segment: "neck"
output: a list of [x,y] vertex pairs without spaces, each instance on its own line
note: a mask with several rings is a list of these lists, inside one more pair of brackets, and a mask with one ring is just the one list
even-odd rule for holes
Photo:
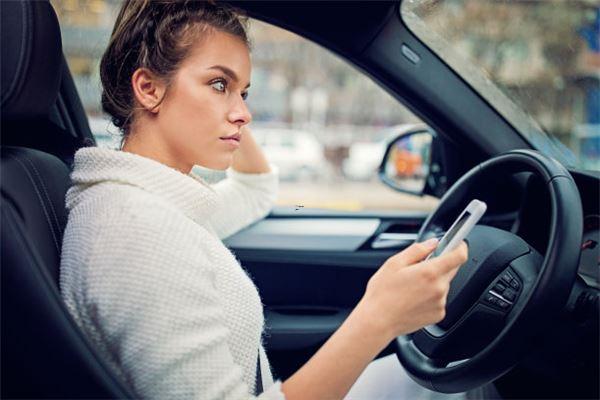
[[189,173],[193,165],[188,165],[179,161],[178,158],[160,138],[161,136],[153,133],[151,129],[140,129],[138,126],[135,130],[133,126],[123,143],[122,151],[136,154],[148,158],[152,159],[177,170],[185,174]]

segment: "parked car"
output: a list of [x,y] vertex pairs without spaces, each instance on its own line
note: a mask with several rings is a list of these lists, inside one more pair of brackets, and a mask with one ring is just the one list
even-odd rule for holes
[[357,142],[352,144],[349,149],[347,158],[343,162],[342,170],[345,177],[351,180],[362,181],[367,181],[375,178],[380,163],[385,152],[386,143],[381,140],[376,142]]
[[114,149],[120,148],[121,134],[108,118],[100,117],[89,117],[88,120],[89,126],[98,146]]
[[279,169],[280,179],[286,181],[305,180],[313,180],[323,176],[330,168],[324,156],[324,147],[318,140],[315,135],[309,132],[301,130],[277,128],[269,128],[251,127],[253,134],[258,142],[262,147],[269,161],[276,165]]
[[[376,133],[373,138],[374,140],[369,142],[363,141],[354,142],[349,148],[348,157],[344,159],[342,169],[344,176],[351,180],[362,181],[367,181],[376,178],[378,169],[385,153],[386,148],[390,141],[394,139],[398,136],[412,129],[423,126],[420,124],[401,124],[384,129]],[[409,175],[419,171],[420,163],[411,153],[402,153],[398,159],[398,162],[404,165],[399,165],[399,171],[405,171],[404,174]]]
[[[524,111],[517,104],[491,101],[486,89],[499,96],[492,81],[482,79],[483,87],[471,82],[471,75],[448,64],[449,48],[437,50],[408,26],[401,7],[420,3],[431,16],[442,1],[404,1],[380,2],[234,2],[253,17],[283,27],[320,44],[374,79],[436,129],[431,160],[441,172],[430,167],[424,188],[418,192],[443,198],[434,213],[396,212],[364,212],[277,208],[265,219],[225,240],[260,290],[268,331],[264,342],[276,377],[284,380],[304,364],[339,327],[362,296],[369,278],[388,259],[413,241],[443,233],[459,211],[474,197],[487,201],[488,210],[469,240],[471,258],[454,279],[446,317],[441,323],[395,339],[379,356],[395,354],[413,380],[427,389],[427,396],[466,392],[473,398],[599,398],[599,278],[600,174],[574,163],[568,152],[526,119],[514,119]],[[91,346],[63,305],[57,284],[61,241],[66,219],[64,200],[72,157],[78,148],[94,138],[61,50],[59,25],[48,1],[0,2],[2,25],[2,90],[1,195],[2,227],[1,398],[134,398],[130,385]],[[307,134],[280,135],[290,142],[270,144],[270,134],[256,131],[266,148],[278,148],[282,174],[293,178],[304,167],[321,168],[322,148]],[[504,34],[524,25],[532,29],[543,20],[544,34],[564,36],[564,20],[552,18],[518,22],[509,29],[491,29]],[[490,29],[476,12],[465,21],[480,30]],[[454,14],[484,2],[450,2]],[[489,46],[484,42],[462,44],[484,52]],[[534,2],[490,2],[519,8]],[[560,82],[548,83],[547,90],[560,91]],[[553,114],[553,106],[545,104],[546,114]],[[522,57],[506,51],[502,57]],[[579,8],[591,2],[577,2]]]

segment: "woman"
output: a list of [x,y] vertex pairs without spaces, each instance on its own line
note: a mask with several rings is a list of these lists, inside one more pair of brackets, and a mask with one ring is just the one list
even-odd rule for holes
[[[368,283],[364,296],[335,335],[299,370],[285,382],[274,382],[261,341],[264,311],[256,288],[221,239],[268,214],[277,195],[277,170],[269,165],[247,126],[252,120],[245,103],[250,83],[251,64],[244,21],[228,9],[213,3],[181,1],[128,1],[123,4],[100,68],[103,87],[102,106],[124,134],[121,151],[87,147],[77,151],[72,175],[73,185],[66,197],[69,218],[64,238],[60,280],[62,293],[72,315],[108,361],[141,398],[243,399],[256,394],[265,399],[342,399],[371,360],[395,337],[443,319],[449,283],[467,256],[466,244],[444,257],[422,261],[436,246],[435,240],[414,245],[387,260]],[[227,179],[211,186],[191,171],[194,165],[227,171]]]

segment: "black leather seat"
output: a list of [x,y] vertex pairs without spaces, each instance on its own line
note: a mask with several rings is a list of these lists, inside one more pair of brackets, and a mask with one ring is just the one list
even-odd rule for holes
[[[63,161],[73,156],[75,140],[64,140],[65,135],[49,116],[58,94],[63,58],[58,21],[50,4],[45,1],[0,2],[2,37],[2,144],[0,153],[1,239],[1,398],[133,398],[131,391],[112,372],[79,329],[65,307],[58,288],[61,243],[66,220],[64,197],[69,184],[69,169]],[[63,160],[38,149],[52,148]]]

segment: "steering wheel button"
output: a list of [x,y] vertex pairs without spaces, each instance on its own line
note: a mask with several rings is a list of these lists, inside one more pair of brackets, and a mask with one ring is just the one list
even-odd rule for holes
[[492,290],[498,294],[502,295],[505,290],[507,289],[506,286],[501,283],[497,283]]
[[516,293],[512,290],[506,290],[503,294],[504,298],[505,298],[510,301],[513,301],[516,297]]
[[504,272],[501,276],[500,279],[506,283],[506,284],[510,284],[510,283],[513,279],[513,278],[508,272]]
[[499,307],[503,309],[507,309],[509,307],[509,303],[506,302],[502,300],[498,299],[496,303]]
[[485,301],[488,303],[492,304],[496,304],[496,301],[499,299],[493,295],[489,293],[488,293],[485,298]]
[[520,285],[518,281],[516,279],[512,279],[509,283],[510,286],[514,289],[519,289]]

